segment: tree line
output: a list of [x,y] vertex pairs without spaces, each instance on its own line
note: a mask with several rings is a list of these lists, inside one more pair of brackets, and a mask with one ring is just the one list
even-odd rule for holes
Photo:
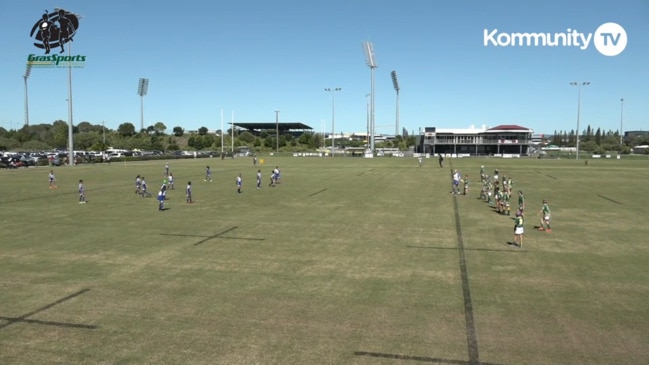
[[[246,130],[229,129],[225,131],[218,130],[214,133],[209,133],[208,128],[203,126],[196,131],[187,132],[181,125],[173,127],[170,134],[167,133],[167,127],[162,121],[138,131],[133,123],[121,123],[115,131],[100,124],[94,124],[84,121],[73,127],[73,146],[74,150],[103,151],[110,147],[131,150],[167,151],[188,150],[204,151],[221,150],[223,144],[224,148],[247,146],[256,152],[273,151],[279,146],[280,150],[294,152],[313,151],[330,143],[324,140],[322,135],[308,131],[298,136],[291,134],[280,134],[278,143],[275,130],[268,130],[255,134]],[[51,124],[38,124],[10,130],[0,127],[0,151],[43,151],[68,148],[68,123],[58,119]],[[388,147],[396,147],[404,150],[415,144],[415,138],[398,136],[392,141],[387,141],[376,145],[377,148]],[[335,144],[337,148],[354,147],[364,147],[366,143],[362,140],[341,139],[336,139]]]
[[[611,130],[605,131],[600,128],[594,129],[589,125],[579,136],[579,150],[599,154],[615,151],[625,154],[629,154],[634,146],[649,144],[649,135],[631,135],[621,141],[619,132]],[[555,131],[550,140],[551,144],[562,147],[576,147],[577,137],[575,130],[565,131]]]

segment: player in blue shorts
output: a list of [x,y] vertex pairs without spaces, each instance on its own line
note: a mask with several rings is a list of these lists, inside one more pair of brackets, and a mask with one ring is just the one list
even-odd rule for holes
[[209,166],[206,166],[206,176],[204,181],[208,181],[212,182],[212,171]]
[[242,191],[242,176],[240,172],[236,179],[237,191],[240,194]]
[[186,203],[190,204],[193,203],[192,198],[192,190],[191,181],[188,181],[186,188]]
[[81,180],[80,178],[78,187],[79,197],[79,204],[84,204],[86,203],[85,188],[84,183],[82,179]]
[[52,169],[51,171],[50,169],[49,178],[49,189],[55,189],[57,188],[56,184],[56,180],[55,176]]
[[157,199],[159,203],[159,211],[163,211],[164,209],[164,205],[166,190],[166,185],[163,184],[158,194]]
[[141,176],[139,175],[137,175],[135,181],[135,185],[136,189],[135,192],[137,194],[141,194]]

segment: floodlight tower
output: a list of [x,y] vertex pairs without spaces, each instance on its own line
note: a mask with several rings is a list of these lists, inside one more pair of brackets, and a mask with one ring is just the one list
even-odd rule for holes
[[332,96],[332,158],[334,157],[335,139],[335,93],[341,90],[341,88],[325,88],[324,90],[327,92],[331,92]]
[[29,76],[31,72],[32,66],[31,62],[27,62],[26,68],[25,72],[23,76],[24,80],[24,88],[25,96],[24,94],[25,99],[24,103],[25,113],[25,126],[29,126],[29,118],[28,97],[28,85],[27,81]]
[[141,109],[140,113],[141,129],[142,131],[144,128],[144,117],[143,104],[144,96],[147,95],[149,82],[149,79],[145,78],[141,78],[139,79],[138,90],[138,95],[140,96],[141,100]]
[[578,161],[579,157],[579,153],[580,133],[579,129],[580,121],[580,116],[581,94],[581,87],[590,85],[590,82],[570,82],[570,85],[579,87],[578,88],[578,100],[577,121],[576,142],[576,158]]
[[276,153],[280,152],[279,151],[279,115],[280,111],[279,110],[275,110],[276,118]]
[[369,98],[371,94],[368,93],[365,95],[366,99],[366,136],[365,140],[366,146],[369,146],[369,140],[370,120],[370,103]]
[[[69,120],[68,135],[68,157],[69,161],[68,166],[75,166],[75,159],[73,147],[73,115],[72,72],[72,61],[69,61],[68,62],[68,116]],[[69,43],[72,39],[70,38],[66,40],[60,39],[60,44],[62,47],[64,43],[68,43],[68,58],[72,60],[71,51],[71,44]],[[72,14],[64,9],[58,8],[53,9],[60,14]],[[77,14],[73,14],[79,20],[84,16]]]
[[373,154],[375,147],[375,111],[374,78],[375,70],[377,66],[375,58],[373,44],[367,41],[362,43],[365,56],[366,64],[370,68],[371,72],[371,80],[370,105],[371,109],[370,116],[370,149]]
[[621,104],[620,123],[620,145],[622,148],[623,144],[623,114],[624,100],[622,97],[620,100]]
[[399,135],[399,93],[400,89],[397,77],[396,71],[391,71],[391,76],[393,83],[394,88],[396,92],[396,117],[395,132],[395,136]]

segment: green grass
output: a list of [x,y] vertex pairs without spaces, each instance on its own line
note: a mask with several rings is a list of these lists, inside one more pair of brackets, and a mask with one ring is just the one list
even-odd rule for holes
[[[495,364],[640,364],[649,359],[649,224],[649,160],[591,160],[589,167],[575,160],[489,159],[447,159],[447,167],[441,170],[434,159],[425,160],[421,169],[414,158],[381,158],[377,159],[265,157],[263,189],[254,189],[256,169],[250,159],[221,160],[213,159],[170,161],[177,188],[168,193],[167,211],[159,212],[154,198],[140,198],[133,193],[135,175],[145,175],[154,194],[161,183],[165,161],[121,163],[55,168],[59,189],[47,189],[47,168],[0,170],[0,220],[4,231],[0,237],[0,364],[389,364],[422,363],[458,364],[476,362]],[[527,207],[524,248],[507,245],[512,239],[512,219],[497,214],[478,198],[479,165],[513,178],[515,190],[525,190]],[[470,196],[451,196],[448,164],[471,176]],[[553,233],[534,231],[542,199],[548,199],[553,213]],[[467,310],[459,247],[463,249],[471,306]],[[282,184],[268,188],[269,174],[276,164],[282,169]],[[86,181],[88,204],[77,204],[77,181]],[[196,204],[184,204],[184,186],[191,179]],[[245,192],[237,195],[234,177],[243,172]],[[214,183],[203,182],[205,164],[214,170]],[[467,324],[466,311],[473,315],[473,326]]]

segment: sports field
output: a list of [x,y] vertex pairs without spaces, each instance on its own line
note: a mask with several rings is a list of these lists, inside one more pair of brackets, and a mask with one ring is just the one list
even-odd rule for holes
[[[588,167],[582,161],[519,159],[448,159],[442,170],[435,159],[426,159],[421,168],[414,158],[330,158],[261,156],[265,164],[255,167],[250,159],[169,160],[176,188],[168,192],[167,210],[158,212],[157,200],[134,195],[136,174],[144,175],[154,196],[162,182],[165,161],[102,164],[55,168],[58,189],[48,189],[48,167],[0,171],[0,364],[549,364],[643,364],[649,357],[649,160],[591,160]],[[508,245],[513,237],[513,218],[501,215],[478,198],[480,164],[513,179],[513,191],[523,190],[526,198],[524,247]],[[468,175],[471,183],[468,197],[450,194],[450,167]],[[542,199],[547,199],[552,210],[552,233],[536,231]],[[270,172],[276,165],[281,169],[281,184],[268,187]],[[78,204],[77,183],[85,180],[88,204]],[[194,204],[185,204],[186,181],[192,180]],[[214,182],[203,181],[206,164],[213,168]],[[263,171],[262,189],[255,189],[257,167]],[[235,177],[243,175],[243,193],[237,195]]]

